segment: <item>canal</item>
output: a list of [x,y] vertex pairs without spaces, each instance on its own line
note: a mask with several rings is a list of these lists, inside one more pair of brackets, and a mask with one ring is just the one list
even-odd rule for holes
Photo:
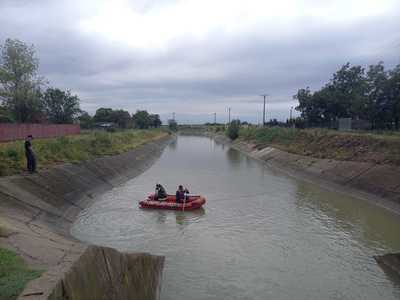
[[[392,274],[386,273],[377,265],[372,256],[400,250],[400,217],[365,201],[328,191],[311,184],[300,181],[273,170],[235,150],[204,137],[181,136],[167,147],[159,160],[145,173],[106,193],[91,206],[82,212],[73,226],[72,235],[85,242],[112,247],[125,251],[144,252],[166,256],[161,300],[260,299],[400,299],[400,281]],[[178,184],[186,185],[193,194],[202,194],[208,199],[204,209],[192,212],[142,210],[138,208],[138,201],[154,190],[154,185],[159,182],[170,192],[174,194]]]

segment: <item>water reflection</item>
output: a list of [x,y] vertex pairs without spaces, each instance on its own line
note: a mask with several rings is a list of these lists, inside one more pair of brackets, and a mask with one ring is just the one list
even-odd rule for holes
[[157,223],[162,224],[166,223],[167,219],[167,212],[162,210],[158,210],[160,211],[157,211],[157,219],[156,217]]
[[205,215],[205,209],[203,208],[201,208],[196,210],[190,211],[174,211],[176,220],[176,223],[179,225],[184,225],[183,227],[189,224],[199,221],[199,219]]
[[178,138],[174,138],[168,145],[168,148],[172,150],[176,150],[178,145]]
[[333,226],[342,231],[350,234],[360,242],[376,249],[377,255],[382,253],[381,245],[385,244],[390,247],[390,251],[398,251],[400,248],[400,240],[397,238],[399,229],[398,220],[392,217],[391,213],[385,210],[379,209],[365,201],[361,201],[345,195],[338,196],[338,194],[327,190],[322,189],[314,185],[303,182],[298,182],[297,185],[297,199],[296,204],[304,211],[312,212],[312,215],[317,216],[320,222],[326,227]]
[[242,161],[243,161],[244,157],[240,152],[232,148],[229,148],[226,152],[226,156],[231,165],[235,166],[239,166]]

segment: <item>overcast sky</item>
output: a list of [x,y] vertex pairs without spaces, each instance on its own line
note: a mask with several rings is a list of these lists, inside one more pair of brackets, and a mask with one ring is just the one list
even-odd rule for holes
[[299,88],[308,87],[317,89],[327,82],[334,72],[345,63],[368,65],[383,61],[388,68],[400,63],[400,0],[171,0],[0,0],[0,40],[2,44],[6,38],[16,38],[35,46],[40,62],[40,73],[46,77],[52,86],[70,90],[81,98],[81,108],[93,114],[98,107],[122,108],[132,112],[142,108],[160,114],[165,121],[175,111],[178,122],[211,122],[215,111],[219,122],[227,121],[227,107],[232,107],[232,117],[255,122],[262,120],[262,93],[268,93],[267,118],[286,119],[289,115],[290,107],[297,103],[291,98]]

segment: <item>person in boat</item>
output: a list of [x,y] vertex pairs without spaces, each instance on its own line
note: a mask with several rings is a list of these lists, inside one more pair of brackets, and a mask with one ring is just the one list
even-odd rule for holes
[[155,200],[160,200],[158,201],[166,200],[164,199],[168,196],[167,195],[165,188],[160,184],[156,184],[155,195]]
[[189,194],[189,192],[187,188],[184,189],[182,185],[179,185],[178,190],[176,192],[176,202],[179,203],[183,203],[183,201],[187,199],[187,194]]

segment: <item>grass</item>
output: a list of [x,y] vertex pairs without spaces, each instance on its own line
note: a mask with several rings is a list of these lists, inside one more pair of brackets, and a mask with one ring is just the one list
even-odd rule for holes
[[18,295],[22,292],[27,282],[40,276],[42,272],[35,270],[30,270],[19,256],[15,253],[9,250],[0,248],[0,300],[8,300],[17,299]]
[[[38,167],[43,168],[62,163],[76,163],[96,157],[107,155],[116,155],[130,150],[144,143],[158,138],[167,134],[166,131],[161,130],[130,130],[114,132],[94,131],[86,132],[80,135],[70,136],[55,138],[33,140],[32,145],[36,156]],[[0,176],[4,176],[19,173],[26,169],[26,161],[24,151],[23,141],[14,141],[16,142],[0,143]]]
[[276,127],[268,128],[257,128],[252,127],[240,129],[239,140],[249,141],[256,144],[259,149],[270,145],[285,151],[292,153],[320,158],[378,163],[379,164],[385,164],[400,165],[400,134],[396,133],[386,134],[380,134],[368,132],[339,132],[334,130],[322,129],[305,129],[283,128]]

